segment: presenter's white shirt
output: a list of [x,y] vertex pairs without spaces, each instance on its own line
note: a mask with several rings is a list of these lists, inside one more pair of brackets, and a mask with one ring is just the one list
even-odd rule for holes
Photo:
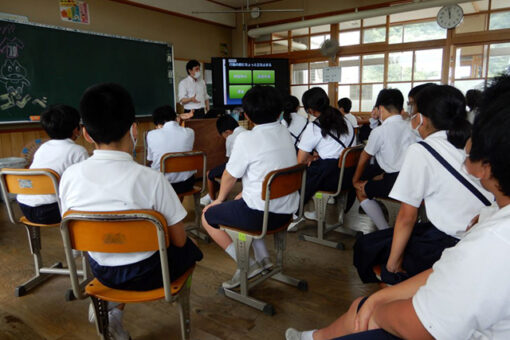
[[[82,161],[88,158],[88,154],[85,148],[77,144],[71,139],[51,139],[40,146],[37,150],[34,155],[33,161],[30,167],[32,169],[50,168],[60,175],[71,165]],[[57,198],[56,195],[17,195],[17,201],[23,204],[33,207],[57,202]]]
[[[320,127],[313,123],[309,123],[302,134],[298,147],[301,150],[308,152],[316,151],[321,159],[339,159],[344,147],[328,134],[324,137],[322,136]],[[346,120],[346,124],[348,128],[348,132],[340,136],[339,139],[347,148],[352,141],[352,145],[356,144],[352,137],[354,137],[354,130],[352,125]]]
[[[451,236],[461,238],[473,217],[479,214],[480,210],[484,207],[483,203],[443,166],[421,145],[416,143],[409,146],[400,172],[389,196],[394,199],[418,208],[424,200],[426,210],[426,214],[431,223],[438,229]],[[493,195],[478,184],[472,181],[461,169],[465,156],[463,150],[458,149],[447,140],[447,132],[442,130],[428,136],[425,141],[437,152],[455,169],[461,174],[485,196],[489,201],[493,202]]]
[[281,124],[286,127],[288,128],[290,134],[293,139],[293,141],[297,146],[297,144],[301,138],[304,131],[305,127],[308,123],[308,120],[300,114],[294,112],[292,113],[291,114],[291,120],[290,127],[284,119],[281,120]]
[[468,231],[458,244],[451,248],[444,250],[441,257],[433,266],[433,272],[429,277],[425,285],[419,288],[412,300],[413,306],[420,321],[430,334],[437,339],[490,339],[503,340],[510,339],[510,272],[508,268],[508,260],[510,256],[510,206],[506,206],[480,222]]
[[240,126],[239,126],[234,129],[233,133],[226,138],[225,147],[226,145],[226,157],[230,157],[235,141],[240,133],[247,131],[244,127]]
[[[297,164],[297,159],[295,149],[290,135],[287,129],[278,122],[256,125],[252,130],[239,134],[233,148],[232,153],[226,166],[226,170],[235,178],[242,178],[242,197],[249,208],[261,211],[264,211],[264,202],[261,196],[262,188],[262,184],[266,175],[273,170],[290,167]],[[275,213],[288,214],[296,212],[299,205],[299,194],[296,192],[289,195],[279,198],[270,201],[270,211]]]
[[[176,121],[169,121],[171,122],[166,122],[162,128],[149,131],[147,135],[147,159],[152,162],[151,167],[157,171],[160,171],[160,159],[164,154],[172,152],[183,152],[192,151],[194,142],[194,132],[192,129],[179,126]],[[165,176],[171,184],[184,181],[191,177],[196,172],[192,171],[184,171],[186,172],[166,173]]]
[[[115,211],[135,209],[151,209],[159,212],[165,217],[168,227],[183,220],[187,213],[181,204],[174,190],[162,173],[136,163],[130,154],[121,151],[101,150],[95,150],[93,155],[87,160],[69,167],[63,174],[60,184],[60,196],[63,214],[66,210],[96,211]],[[109,253],[89,252],[90,256],[99,264],[105,266],[117,266],[135,263],[143,260],[153,255],[154,251],[147,252],[117,253]]]
[[400,171],[408,147],[412,144],[420,140],[411,130],[407,122],[402,119],[401,115],[393,115],[384,120],[382,124],[371,131],[367,144],[364,150],[370,155],[375,157],[379,166],[387,173],[392,173]]
[[200,78],[196,80],[192,77],[188,75],[188,76],[179,82],[178,89],[178,99],[181,103],[182,99],[195,97],[199,102],[197,103],[193,102],[189,102],[183,105],[186,110],[198,109],[205,108],[205,101],[209,99],[207,92],[206,85],[204,80]]

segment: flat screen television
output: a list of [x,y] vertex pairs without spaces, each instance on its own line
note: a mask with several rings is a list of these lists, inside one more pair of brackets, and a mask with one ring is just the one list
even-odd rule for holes
[[212,58],[213,98],[214,106],[229,109],[242,105],[242,99],[247,91],[256,85],[273,86],[281,92],[282,96],[287,96],[290,92],[289,67],[288,59],[237,58]]

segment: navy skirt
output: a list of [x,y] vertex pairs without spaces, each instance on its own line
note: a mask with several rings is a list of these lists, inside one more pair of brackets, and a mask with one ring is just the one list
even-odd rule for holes
[[211,169],[208,174],[208,179],[214,182],[215,178],[221,178],[226,167],[226,163],[224,163],[212,169]]
[[[430,268],[441,256],[444,249],[454,246],[459,240],[437,229],[431,222],[427,223],[417,223],[414,227],[407,245],[405,249],[402,267],[407,274],[397,273],[385,280],[383,276],[383,281],[390,284],[395,284]],[[373,271],[373,266],[380,265],[384,270],[390,254],[394,228],[380,230],[361,236],[357,239],[353,249],[353,262],[363,283],[375,282],[379,282]],[[387,276],[393,274],[386,272]]]
[[191,191],[193,189],[195,181],[195,177],[193,174],[192,176],[184,181],[173,183],[171,183],[172,186],[174,190],[177,194],[180,194]]
[[[119,266],[102,266],[89,256],[89,261],[92,272],[97,279],[105,286],[116,289],[138,291],[147,291],[163,287],[160,254],[157,252],[150,257],[144,260],[131,264]],[[176,280],[197,262],[204,258],[201,251],[188,237],[183,247],[177,247],[171,244],[167,249],[167,253],[169,265],[171,282]]]
[[61,215],[59,207],[57,202],[49,204],[42,205],[34,207],[29,206],[18,202],[18,204],[25,217],[30,221],[34,223],[45,224],[56,224],[61,222]]
[[[206,220],[212,227],[217,228],[221,225],[229,226],[248,231],[262,231],[263,218],[264,212],[249,208],[243,199],[239,199],[225,202],[221,204],[210,207],[205,213],[204,216]],[[268,230],[275,230],[290,222],[292,218],[292,214],[285,214],[271,213],[270,211],[268,219]]]

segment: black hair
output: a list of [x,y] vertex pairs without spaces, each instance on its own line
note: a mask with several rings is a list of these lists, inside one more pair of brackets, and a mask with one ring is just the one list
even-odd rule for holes
[[387,89],[382,89],[379,93],[376,102],[375,107],[383,106],[387,111],[394,113],[400,113],[403,108],[404,98],[400,90],[396,89],[389,88]]
[[481,91],[476,89],[471,89],[466,92],[466,103],[470,110],[472,110],[476,109],[480,106],[482,99],[483,95]]
[[75,108],[65,105],[53,105],[41,113],[41,125],[51,139],[64,139],[71,138],[75,129],[80,127],[80,114]]
[[277,89],[271,86],[262,86],[258,85],[251,88],[244,96],[242,100],[242,105],[245,113],[254,124],[261,124],[275,122],[281,113],[283,106],[281,95]]
[[109,144],[120,140],[129,130],[135,119],[135,108],[130,94],[120,85],[113,83],[101,83],[93,86],[87,89],[83,95],[80,102],[80,109],[83,123],[88,133],[97,144]]
[[170,121],[175,121],[177,116],[177,115],[173,107],[169,105],[165,105],[160,107],[159,107],[154,110],[152,115],[154,124],[157,125],[163,124]]
[[352,107],[352,102],[349,98],[345,97],[343,98],[342,98],[337,102],[339,109],[342,108],[343,108],[345,113],[350,113],[350,111]]
[[198,66],[200,66],[200,63],[196,60],[192,59],[187,62],[186,67],[187,74],[189,75],[191,70],[195,67]]
[[290,95],[285,98],[283,106],[283,118],[286,122],[289,127],[290,125],[292,120],[291,113],[297,112],[297,110],[299,106],[299,101],[297,97]]
[[464,148],[465,144],[471,133],[471,125],[467,120],[466,105],[464,96],[457,88],[447,85],[437,85],[433,84],[423,89],[418,96],[417,106],[418,112],[427,117],[431,120],[433,126],[438,130],[448,130],[448,141],[458,148]]
[[408,96],[413,98],[415,102],[418,100],[419,93],[426,88],[432,85],[437,85],[433,83],[426,83],[414,87],[409,91]]
[[324,90],[319,87],[315,87],[306,91],[302,96],[302,100],[305,110],[312,109],[321,113],[317,120],[320,124],[322,137],[326,137],[327,133],[334,132],[337,137],[348,132],[348,128],[344,118],[340,111],[330,106],[329,102],[329,98]]
[[231,116],[229,115],[223,115],[217,119],[216,124],[217,130],[220,135],[224,132],[228,130],[234,131],[233,130],[239,126],[238,122]]
[[480,161],[490,164],[492,176],[498,181],[499,188],[505,196],[510,196],[510,157],[508,157],[510,150],[510,136],[508,132],[510,129],[510,75],[504,74],[492,80],[483,93],[483,100],[479,109],[480,112],[473,126],[472,139],[472,145],[469,157],[472,162]]

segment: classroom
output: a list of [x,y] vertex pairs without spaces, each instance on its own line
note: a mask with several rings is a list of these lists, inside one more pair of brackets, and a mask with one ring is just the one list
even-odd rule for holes
[[3,0],[0,9],[0,339],[289,339],[510,339],[510,275],[504,260],[510,253],[510,144],[506,133],[510,127],[510,0],[164,0]]

